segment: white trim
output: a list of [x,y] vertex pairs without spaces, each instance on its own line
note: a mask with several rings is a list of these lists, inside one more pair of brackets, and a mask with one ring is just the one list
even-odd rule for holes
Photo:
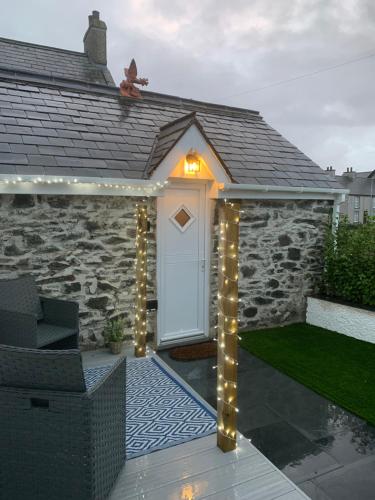
[[312,199],[316,200],[321,199],[334,199],[338,196],[349,194],[349,190],[345,189],[320,188],[308,187],[281,186],[252,184],[228,184],[224,183],[219,186],[218,198],[221,199],[225,198],[238,199]]
[[123,196],[158,196],[162,194],[165,183],[148,180],[112,178],[88,177],[57,176],[33,175],[12,175],[0,174],[0,194],[24,194],[69,195],[100,195]]
[[162,242],[162,232],[160,229],[160,218],[162,215],[159,206],[157,206],[157,232],[156,236],[157,250],[156,260],[157,268],[156,274],[157,286],[157,296],[159,305],[157,313],[157,322],[156,347],[162,349],[166,347],[181,344],[185,344],[201,340],[208,340],[210,333],[209,329],[210,325],[210,269],[211,249],[210,245],[211,241],[211,201],[209,197],[209,183],[197,182],[186,180],[177,180],[169,183],[170,189],[188,189],[200,187],[202,192],[204,189],[200,203],[204,204],[205,211],[204,228],[204,259],[205,265],[204,288],[203,325],[203,333],[195,333],[184,338],[161,340],[161,324],[162,322],[160,305],[163,299],[163,284],[161,279],[162,273],[162,257],[164,249]]

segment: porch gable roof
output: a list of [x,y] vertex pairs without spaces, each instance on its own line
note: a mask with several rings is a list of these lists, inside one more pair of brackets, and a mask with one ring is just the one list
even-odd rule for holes
[[159,133],[156,137],[150,160],[149,166],[147,170],[147,176],[151,176],[152,174],[182,137],[192,125],[196,126],[204,139],[213,151],[231,181],[236,182],[231,175],[230,171],[222,160],[209,139],[206,134],[203,127],[196,116],[196,112],[194,111],[187,115],[177,119],[161,127]]

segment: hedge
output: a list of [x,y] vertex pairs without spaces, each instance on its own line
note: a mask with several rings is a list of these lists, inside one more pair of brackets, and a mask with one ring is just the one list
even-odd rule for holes
[[331,229],[327,228],[325,244],[325,261],[322,286],[322,292],[327,296],[345,300],[360,305],[375,306],[375,217],[370,217],[367,224],[360,224],[356,225],[350,224],[346,218],[341,219],[336,230],[333,234]]

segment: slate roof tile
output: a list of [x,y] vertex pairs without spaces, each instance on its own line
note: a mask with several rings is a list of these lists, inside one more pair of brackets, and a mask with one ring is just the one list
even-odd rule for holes
[[36,154],[32,154],[28,156],[30,166],[31,165],[52,166],[58,165],[57,164],[56,158],[55,156],[47,155]]
[[28,160],[26,155],[24,154],[8,153],[4,152],[0,152],[0,163],[11,164],[28,164]]
[[0,162],[1,173],[4,174],[17,174],[16,166],[17,168],[17,166],[9,164],[4,164],[3,166]]
[[8,143],[22,143],[22,136],[15,134],[5,133],[6,131],[6,127],[3,127],[3,133],[0,134],[0,144],[1,142]]
[[[27,115],[26,114],[25,110],[19,110],[11,108],[6,108],[2,107],[1,109],[1,113],[3,117],[14,117],[13,123],[17,123],[16,117],[17,118],[26,118]],[[4,104],[6,103],[2,103],[2,105]]]
[[32,133],[32,129],[29,127],[24,127],[16,125],[6,125],[6,132],[12,134],[20,134],[21,136],[24,134],[30,134]]
[[102,175],[102,171],[103,170],[99,169],[92,168],[88,166],[85,168],[80,168],[72,167],[72,174],[75,176],[94,177],[101,177]]
[[46,166],[44,169],[44,174],[47,175],[53,176],[57,175],[66,176],[74,176],[72,168],[59,166]]
[[17,144],[10,144],[10,151],[13,153],[18,153],[33,154],[38,153],[38,149],[36,146],[32,145],[28,145],[16,143]]
[[0,116],[0,123],[4,125],[16,125],[17,123],[15,118],[6,116]]
[[[1,154],[10,160],[0,166],[0,174],[14,165],[25,165],[47,169],[51,172],[69,172],[73,175],[94,175],[106,177],[144,178],[147,169],[152,167],[152,162],[160,161],[194,118],[235,182],[280,185],[338,187],[318,166],[267,124],[257,113],[144,92],[144,100],[136,101],[119,97],[116,90],[113,94],[96,91],[71,89],[66,86],[51,86],[46,83],[28,85],[8,79],[0,82],[1,96],[6,98],[0,101],[0,127],[5,127],[0,136],[0,144],[4,145]],[[151,162],[149,157],[155,146]]]
[[118,170],[107,168],[106,168],[105,172],[105,176],[109,178],[124,178],[124,173],[122,170]]
[[45,169],[43,166],[23,165],[18,165],[14,168],[16,168],[16,173],[19,175],[44,175],[45,173]]
[[33,133],[37,134],[38,135],[42,135],[47,137],[50,138],[58,137],[59,134],[58,131],[52,128],[48,128],[45,127],[41,128],[33,129]]
[[[80,81],[92,82],[107,85],[113,85],[113,80],[107,68],[90,62],[86,54],[22,42],[0,38],[0,65],[13,70],[26,71],[32,71],[44,75],[54,77],[60,77]],[[39,88],[33,85],[29,85],[24,89],[31,93],[39,93]]]
[[135,158],[135,153],[131,152],[121,151],[112,151],[112,155],[114,159],[127,160],[131,160]]

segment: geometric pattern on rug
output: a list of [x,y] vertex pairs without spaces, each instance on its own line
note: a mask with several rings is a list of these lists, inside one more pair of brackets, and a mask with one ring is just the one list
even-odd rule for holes
[[[206,408],[199,401],[153,358],[127,360],[126,433],[126,447],[127,459],[136,457],[179,444],[216,432],[216,417]],[[85,369],[85,377],[87,388],[91,387],[109,370],[108,366]]]
[[127,406],[127,458],[138,456],[198,438],[216,432],[216,417],[210,412],[190,393],[182,386],[165,370],[157,362],[153,357],[139,360],[132,360],[128,361]]

